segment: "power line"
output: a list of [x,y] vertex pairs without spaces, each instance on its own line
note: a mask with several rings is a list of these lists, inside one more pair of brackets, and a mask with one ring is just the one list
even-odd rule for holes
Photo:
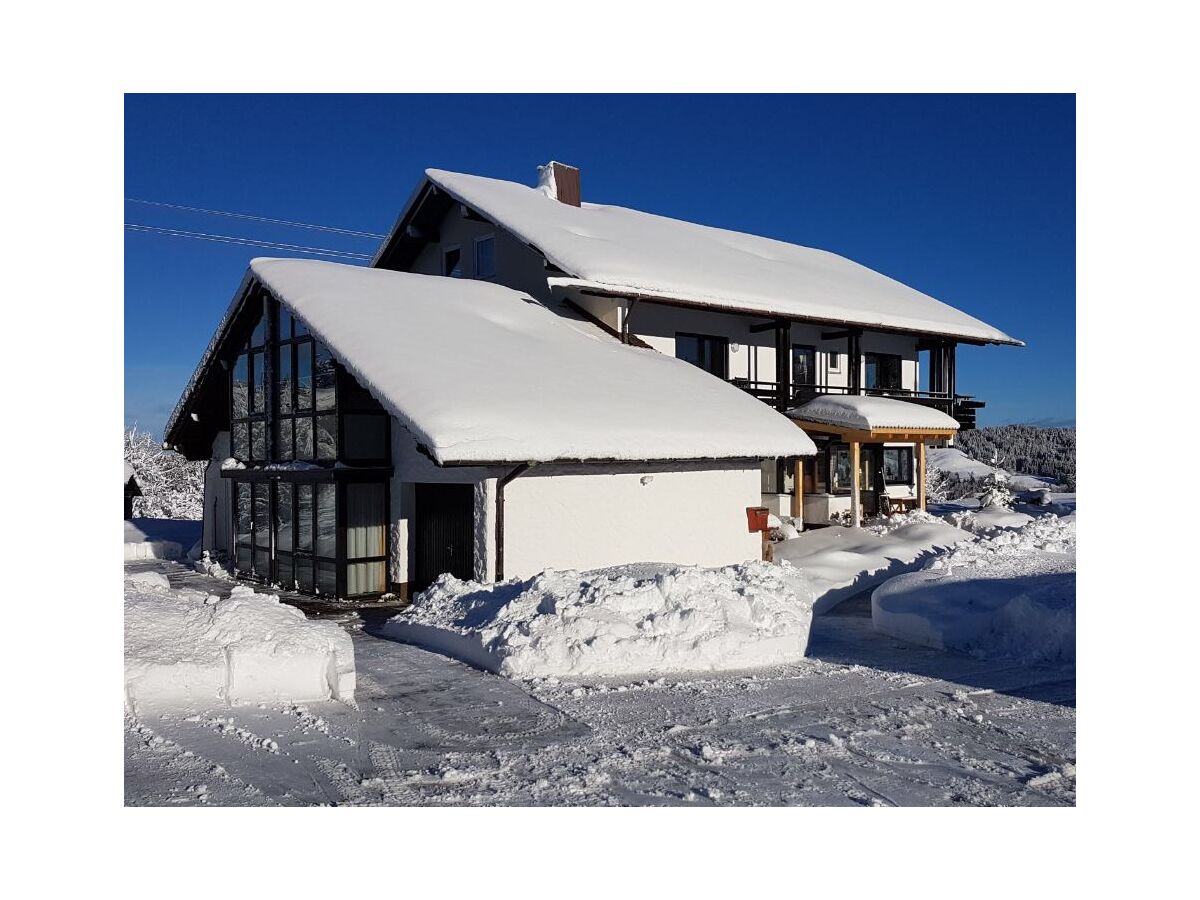
[[234,244],[255,247],[262,249],[275,249],[343,259],[369,261],[372,257],[368,254],[268,241],[232,236],[196,232],[130,223],[125,223],[125,228],[132,231]]
[[357,230],[285,220],[248,214],[202,208],[149,200],[130,198],[125,198],[127,202],[177,210],[215,215],[300,228],[330,232],[344,235],[376,239],[384,239],[386,235]]

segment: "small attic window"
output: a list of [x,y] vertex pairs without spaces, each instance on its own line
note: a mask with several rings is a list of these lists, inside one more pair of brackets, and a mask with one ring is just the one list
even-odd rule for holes
[[442,274],[446,276],[458,278],[463,277],[461,248],[457,247],[444,248],[443,255],[443,263]]
[[492,278],[496,273],[495,246],[495,239],[493,235],[489,235],[482,237],[476,238],[474,244],[474,278]]

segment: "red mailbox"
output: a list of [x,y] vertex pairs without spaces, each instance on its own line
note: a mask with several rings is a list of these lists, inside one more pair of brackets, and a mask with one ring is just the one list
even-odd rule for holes
[[751,532],[765,532],[769,529],[768,518],[769,510],[765,507],[747,507],[746,511],[748,523],[748,530]]

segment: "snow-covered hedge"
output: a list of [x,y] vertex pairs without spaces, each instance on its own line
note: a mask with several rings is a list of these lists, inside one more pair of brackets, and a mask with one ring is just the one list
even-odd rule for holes
[[142,496],[133,499],[133,512],[135,517],[174,519],[203,519],[204,462],[191,462],[176,452],[163,449],[150,433],[139,431],[135,427],[124,430],[124,460],[133,467]]
[[515,579],[492,585],[461,581],[445,575],[415,599],[412,607],[390,620],[384,628],[389,635],[513,678],[623,676],[690,671],[734,670],[796,662],[805,656],[812,615],[812,598],[803,574],[791,566],[756,562],[716,569],[663,566],[630,566],[584,572],[547,570],[528,580]]
[[276,596],[256,593],[247,586],[236,586],[227,599],[188,589],[172,589],[164,576],[156,572],[134,572],[125,579],[125,700],[132,711],[147,707],[205,708],[269,701],[307,702],[332,698],[353,703],[355,676],[353,645],[348,634],[335,623],[308,620],[299,609],[280,603]]

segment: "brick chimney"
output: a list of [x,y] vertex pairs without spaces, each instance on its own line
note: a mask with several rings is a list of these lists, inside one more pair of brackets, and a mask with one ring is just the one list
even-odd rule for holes
[[570,206],[581,207],[580,172],[578,168],[560,163],[556,161],[552,161],[538,168],[539,180],[539,188],[550,197]]

